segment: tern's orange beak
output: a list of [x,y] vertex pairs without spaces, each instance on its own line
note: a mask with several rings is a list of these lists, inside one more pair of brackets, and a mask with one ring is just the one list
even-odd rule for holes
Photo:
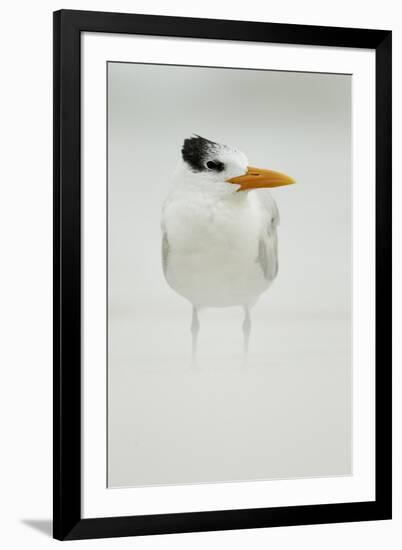
[[293,184],[296,180],[287,175],[279,172],[248,166],[246,174],[226,180],[231,183],[240,185],[239,191],[263,188],[269,188]]

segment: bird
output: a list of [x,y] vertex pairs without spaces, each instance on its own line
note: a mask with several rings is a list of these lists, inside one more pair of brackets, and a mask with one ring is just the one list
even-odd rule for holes
[[251,309],[277,276],[278,270],[278,236],[279,212],[276,203],[268,189],[292,184],[296,181],[284,173],[250,166],[246,155],[236,148],[204,138],[196,133],[185,139],[181,148],[181,158],[171,180],[171,186],[162,207],[161,223],[162,237],[162,265],[165,278],[168,284],[175,292],[189,301],[192,307],[191,329],[192,345],[192,362],[197,365],[197,346],[200,327],[199,310],[206,308],[242,307],[244,314],[242,327],[243,335],[243,358],[247,361],[251,329]]

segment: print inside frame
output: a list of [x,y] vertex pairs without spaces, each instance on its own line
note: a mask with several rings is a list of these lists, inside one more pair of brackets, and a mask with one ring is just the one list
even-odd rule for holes
[[[108,62],[108,487],[340,476],[352,474],[351,229],[351,75]],[[244,172],[248,163],[241,151],[247,151],[249,163],[288,172],[297,180],[295,187],[279,188],[281,181],[267,180],[269,189],[237,191],[238,187],[223,182]],[[168,229],[161,230],[161,224],[179,232],[179,242],[187,234],[197,234],[183,244],[184,255],[166,264],[164,279],[160,243],[167,238]],[[201,333],[196,366],[191,362],[191,302],[200,304],[207,283],[206,303],[220,309],[200,308]],[[243,356],[242,305],[259,303],[250,309],[253,324],[247,362]],[[262,240],[273,217],[272,240],[279,232],[279,244]],[[258,258],[261,244],[266,249],[268,278]],[[218,161],[226,168],[211,170],[206,163]],[[262,216],[256,208],[255,201],[263,201]],[[215,140],[211,145],[194,134]],[[237,146],[219,148],[216,142]]]

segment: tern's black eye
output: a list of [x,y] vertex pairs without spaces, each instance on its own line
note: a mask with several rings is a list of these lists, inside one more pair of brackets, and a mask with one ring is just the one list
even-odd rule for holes
[[207,168],[211,170],[214,170],[220,172],[224,170],[224,165],[222,162],[218,161],[214,160],[216,161],[208,161],[206,164]]

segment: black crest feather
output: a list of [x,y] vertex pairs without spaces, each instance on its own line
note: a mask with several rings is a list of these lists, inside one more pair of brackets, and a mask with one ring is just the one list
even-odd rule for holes
[[183,160],[188,163],[193,170],[198,172],[206,170],[205,164],[207,159],[210,158],[214,151],[218,148],[218,144],[196,134],[193,137],[185,139],[181,151]]

